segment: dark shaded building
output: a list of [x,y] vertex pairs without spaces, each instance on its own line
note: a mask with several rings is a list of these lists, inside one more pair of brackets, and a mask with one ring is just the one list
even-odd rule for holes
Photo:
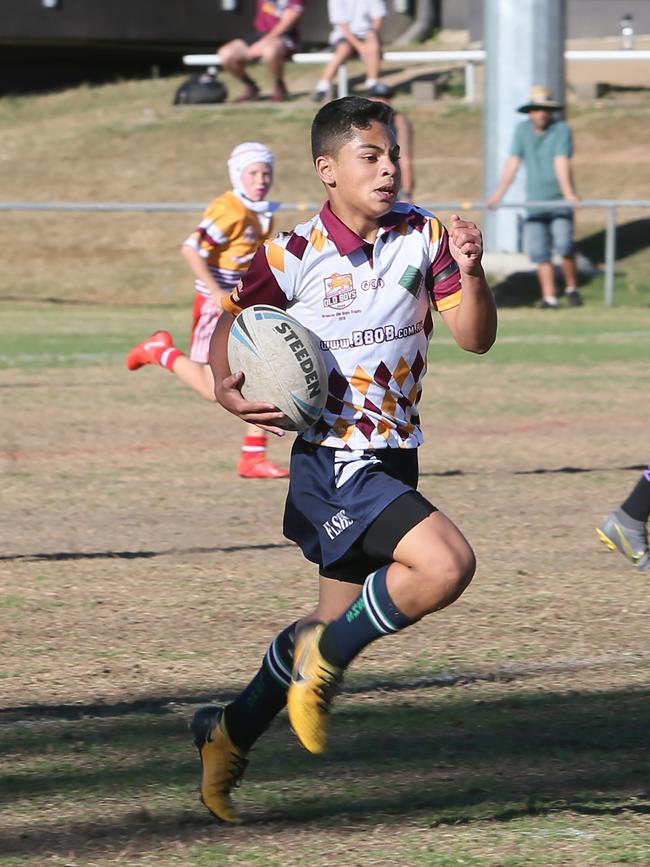
[[[96,82],[114,78],[144,77],[153,74],[168,74],[183,70],[182,55],[186,53],[212,53],[217,45],[251,31],[255,0],[107,0],[0,0],[0,93],[64,86],[84,82]],[[309,0],[301,28],[305,47],[318,47],[326,43],[329,30],[326,0]],[[409,15],[391,13],[386,28],[388,38],[394,38],[407,27],[411,20]]]

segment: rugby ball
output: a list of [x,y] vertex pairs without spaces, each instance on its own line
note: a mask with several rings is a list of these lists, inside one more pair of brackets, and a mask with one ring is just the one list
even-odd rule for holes
[[289,421],[277,425],[288,430],[305,431],[318,420],[324,408],[327,395],[327,370],[316,340],[309,330],[283,310],[269,305],[254,305],[245,309],[235,318],[229,335],[227,353],[231,372],[243,371],[245,379],[240,391],[248,401],[272,403],[286,415]]

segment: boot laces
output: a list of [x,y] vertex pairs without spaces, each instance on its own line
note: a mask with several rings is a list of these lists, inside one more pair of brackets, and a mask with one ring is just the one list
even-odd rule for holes
[[320,709],[324,712],[329,712],[329,707],[336,693],[343,678],[342,672],[333,672],[319,665],[318,683],[314,690],[320,698],[319,705]]
[[224,787],[226,791],[230,791],[231,789],[239,786],[243,778],[246,769],[249,763],[249,760],[234,752],[230,752],[228,767],[228,773]]

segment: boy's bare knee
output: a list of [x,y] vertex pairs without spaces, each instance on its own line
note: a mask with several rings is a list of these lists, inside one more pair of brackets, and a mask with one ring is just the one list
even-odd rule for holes
[[420,572],[420,576],[430,589],[432,605],[436,608],[442,608],[456,600],[464,591],[470,583],[474,575],[476,567],[476,561],[473,551],[469,546],[461,547],[446,547],[442,550],[439,549],[429,557]]

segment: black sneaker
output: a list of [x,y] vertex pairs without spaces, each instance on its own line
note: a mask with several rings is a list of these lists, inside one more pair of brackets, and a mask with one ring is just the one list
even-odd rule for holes
[[583,300],[580,293],[577,289],[572,291],[565,293],[568,305],[572,307],[578,307],[583,306]]
[[379,82],[374,85],[366,89],[366,90],[364,95],[368,98],[372,98],[389,99],[393,97],[394,93],[393,88],[381,82]]

